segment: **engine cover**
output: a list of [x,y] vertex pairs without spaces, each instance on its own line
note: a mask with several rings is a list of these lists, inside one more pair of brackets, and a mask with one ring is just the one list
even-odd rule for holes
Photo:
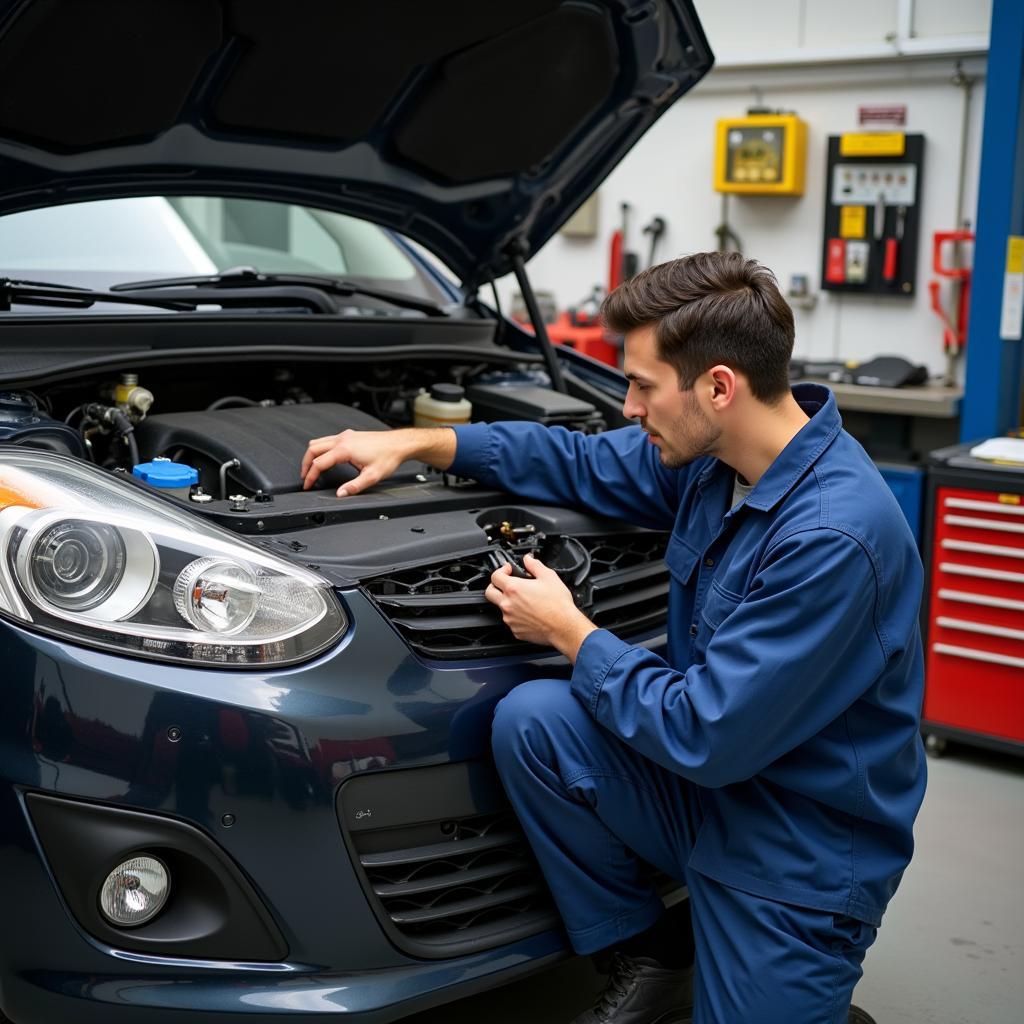
[[[299,491],[303,487],[300,475],[301,460],[310,439],[349,430],[388,430],[387,425],[370,415],[339,403],[313,403],[280,406],[227,408],[219,410],[163,414],[147,417],[135,430],[142,460],[164,455],[198,468],[203,488],[216,495],[220,488],[219,471],[223,464],[235,458],[241,465],[227,471],[228,491],[238,490],[251,494],[258,490],[271,494]],[[353,467],[346,465],[333,468],[321,477],[316,487],[334,489],[358,475]]]

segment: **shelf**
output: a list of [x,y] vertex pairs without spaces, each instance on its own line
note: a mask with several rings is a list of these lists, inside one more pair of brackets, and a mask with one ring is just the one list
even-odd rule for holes
[[824,384],[834,392],[839,410],[873,412],[900,415],[939,418],[953,418],[959,414],[960,402],[963,396],[963,389],[935,384],[893,388],[873,387],[825,381],[814,381]]

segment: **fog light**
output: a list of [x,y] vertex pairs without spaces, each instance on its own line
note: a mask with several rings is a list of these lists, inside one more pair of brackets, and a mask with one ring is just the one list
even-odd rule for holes
[[165,904],[170,888],[169,874],[164,864],[156,858],[149,856],[137,856],[122,862],[107,877],[100,892],[100,906],[104,916],[117,927],[133,927],[146,923],[156,916]]

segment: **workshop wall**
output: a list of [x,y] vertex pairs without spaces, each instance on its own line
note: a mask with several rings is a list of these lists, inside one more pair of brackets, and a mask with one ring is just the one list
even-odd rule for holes
[[745,52],[757,57],[761,63],[771,54],[777,60],[779,51],[804,52],[828,48],[853,50],[858,47],[893,45],[902,34],[915,41],[907,50],[928,46],[928,41],[989,34],[992,0],[857,0],[856,4],[841,0],[732,0],[696,0],[695,4],[707,35],[720,62],[733,62]]
[[[598,232],[592,240],[558,235],[529,262],[534,288],[552,292],[559,308],[576,305],[607,278],[609,237],[621,223],[620,202],[631,203],[628,245],[646,264],[648,239],[640,229],[657,214],[669,223],[656,260],[718,247],[715,232],[722,219],[722,200],[711,186],[715,120],[742,114],[753,104],[794,111],[808,123],[807,184],[804,196],[729,196],[728,221],[746,253],[773,268],[785,292],[794,274],[806,275],[817,300],[812,309],[796,309],[798,358],[863,360],[879,354],[897,354],[927,365],[934,375],[945,372],[941,323],[929,307],[932,232],[955,228],[962,141],[965,146],[964,217],[974,222],[984,102],[984,56],[963,58],[961,68],[973,80],[967,136],[962,140],[964,90],[952,81],[958,62],[952,57],[837,61],[833,53],[858,45],[883,48],[896,29],[898,0],[859,0],[855,6],[833,0],[777,0],[768,6],[757,0],[733,0],[728,4],[699,0],[697,5],[720,66],[652,128],[598,191]],[[827,135],[856,130],[858,105],[906,104],[908,131],[926,136],[918,266],[914,297],[877,297],[820,292]],[[915,0],[915,37],[987,36],[990,3],[965,4],[957,0]],[[745,66],[743,53],[756,47],[794,60],[771,67]],[[506,310],[518,288],[512,278],[498,282]],[[830,63],[800,63],[816,52]]]

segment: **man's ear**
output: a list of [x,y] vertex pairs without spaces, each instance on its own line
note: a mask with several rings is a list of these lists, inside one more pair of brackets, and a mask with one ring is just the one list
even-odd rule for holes
[[737,390],[737,374],[732,368],[723,364],[717,364],[708,370],[706,375],[711,387],[711,402],[719,411],[730,405],[735,398]]

